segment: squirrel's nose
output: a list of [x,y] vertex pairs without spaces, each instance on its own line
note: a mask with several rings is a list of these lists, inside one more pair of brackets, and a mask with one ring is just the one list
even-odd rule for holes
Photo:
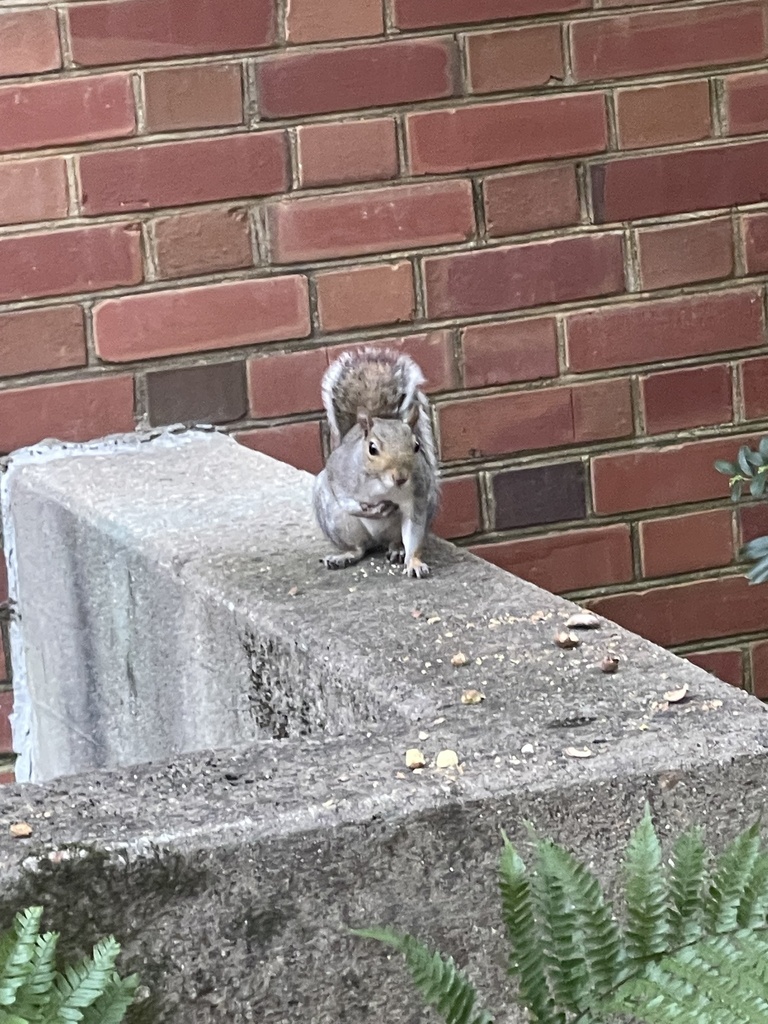
[[400,487],[407,483],[409,478],[408,474],[404,474],[400,473],[394,475],[394,482],[396,486]]

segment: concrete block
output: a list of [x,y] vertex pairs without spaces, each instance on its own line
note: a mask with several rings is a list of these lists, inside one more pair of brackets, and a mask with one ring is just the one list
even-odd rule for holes
[[[40,900],[77,947],[110,930],[126,943],[125,967],[140,970],[152,993],[147,1013],[168,1024],[260,1021],[264,1024],[415,1024],[425,1019],[397,958],[344,932],[346,925],[385,923],[430,938],[467,966],[501,1021],[511,1021],[494,872],[502,827],[522,842],[526,820],[592,860],[606,881],[614,875],[619,850],[648,798],[664,830],[699,821],[718,846],[765,807],[768,721],[761,703],[609,622],[585,633],[578,649],[561,650],[552,637],[575,607],[443,542],[433,542],[430,579],[409,581],[377,558],[333,574],[318,564],[326,546],[310,517],[311,478],[212,433],[187,431],[25,451],[10,458],[0,489],[12,595],[18,604],[11,645],[19,708],[14,730],[30,776],[46,783],[4,788],[0,802],[0,927],[21,903]],[[459,769],[406,771],[404,751],[416,745],[432,760],[441,749],[457,751]],[[623,656],[618,674],[605,676],[597,667],[609,646]],[[665,708],[663,693],[688,683],[689,700]],[[8,824],[28,820],[32,838],[12,841]],[[463,704],[460,695],[472,687],[486,694],[480,705]],[[570,758],[568,747],[587,748],[592,757]]]

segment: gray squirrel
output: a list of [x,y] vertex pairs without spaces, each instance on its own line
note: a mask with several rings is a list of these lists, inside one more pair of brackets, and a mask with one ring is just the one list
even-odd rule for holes
[[330,429],[332,451],[323,470],[315,479],[313,502],[316,519],[325,536],[339,550],[321,559],[328,569],[341,569],[357,563],[370,551],[385,547],[390,564],[403,564],[405,575],[418,578],[429,575],[429,568],[421,558],[423,542],[437,509],[439,495],[437,462],[428,401],[421,389],[425,376],[410,356],[389,350],[365,349],[344,353],[326,370],[320,387]]

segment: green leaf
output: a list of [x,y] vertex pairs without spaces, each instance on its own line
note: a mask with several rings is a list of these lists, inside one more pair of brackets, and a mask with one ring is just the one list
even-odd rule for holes
[[682,833],[673,847],[668,883],[670,900],[668,920],[669,924],[669,945],[676,946],[690,942],[701,934],[703,905],[704,901],[702,889],[705,875],[706,853],[700,829],[695,828]]
[[667,890],[663,873],[661,847],[651,819],[650,810],[646,804],[644,816],[630,838],[625,857],[626,888],[625,892],[627,921],[625,939],[628,956],[633,960],[644,960],[666,951],[669,939],[669,927],[667,913]]
[[487,1011],[474,1009],[477,998],[475,989],[462,972],[458,970],[452,958],[444,958],[437,953],[433,953],[420,941],[409,935],[400,935],[388,929],[375,928],[352,931],[358,936],[370,938],[388,944],[403,954],[415,985],[428,1005],[434,1007],[447,1024],[493,1024],[493,1018]]
[[730,497],[732,502],[736,503],[741,499],[744,480],[740,477],[733,477],[730,482]]
[[716,471],[726,476],[731,477],[738,475],[738,468],[734,463],[723,460],[715,460],[714,467]]
[[752,497],[758,498],[763,496],[766,486],[766,477],[765,472],[761,471],[751,480],[749,490]]
[[746,445],[740,447],[738,453],[737,460],[739,468],[744,475],[751,478],[753,474],[752,470],[752,466],[749,459],[750,449]]
[[105,992],[113,975],[115,963],[121,948],[114,938],[110,937],[96,944],[93,950],[93,955],[74,966],[68,966],[55,978],[55,986],[50,1003],[50,1010],[54,1013],[50,1020],[63,1023],[72,1021],[82,1020],[82,1010],[90,1005]]
[[758,450],[762,456],[766,459],[768,459],[768,436],[761,438],[758,446]]
[[759,823],[755,823],[732,841],[718,860],[713,874],[704,908],[704,923],[708,932],[719,932],[735,930],[738,924],[739,907],[751,882],[760,850]]
[[768,555],[766,557],[757,562],[755,566],[751,568],[747,574],[751,584],[759,584],[768,581]]
[[55,963],[56,948],[59,937],[57,933],[50,932],[38,937],[36,941],[32,969],[17,993],[14,1008],[19,1015],[31,1021],[38,1021],[50,998],[56,976]]
[[511,949],[509,972],[518,978],[521,1004],[528,1010],[532,1020],[538,1024],[559,1024],[564,1018],[562,1013],[556,1013],[544,966],[545,960],[541,937],[534,916],[533,898],[530,880],[523,861],[505,835],[504,846],[499,865],[499,885],[502,902],[502,913]]
[[750,541],[744,546],[743,551],[744,556],[752,560],[760,558],[768,554],[768,536],[763,536]]
[[17,914],[12,929],[3,936],[0,942],[0,1006],[13,1006],[16,995],[33,968],[36,945],[43,912],[43,908],[38,906],[29,908]]
[[84,1010],[81,1024],[121,1024],[128,1008],[133,1002],[139,979],[135,974],[123,979],[116,972],[110,980],[103,994],[89,1007]]

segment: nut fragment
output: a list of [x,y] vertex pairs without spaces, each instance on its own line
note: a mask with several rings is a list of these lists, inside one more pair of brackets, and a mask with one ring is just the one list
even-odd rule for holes
[[288,594],[288,595],[293,597],[297,596],[300,592],[298,586],[294,586],[289,589]]
[[609,653],[603,659],[601,663],[600,668],[603,673],[610,674],[617,672],[619,665],[619,659],[615,654]]
[[688,692],[689,688],[688,684],[684,684],[681,688],[664,692],[663,699],[669,703],[679,703],[684,700]]
[[458,756],[456,752],[450,749],[446,749],[439,752],[434,763],[438,769],[454,767],[458,766]]
[[26,822],[18,822],[10,825],[9,832],[15,838],[26,838],[32,835],[32,827]]
[[594,752],[587,748],[567,747],[563,752],[566,756],[574,758],[588,758],[594,756]]
[[600,619],[591,612],[581,611],[570,616],[565,623],[566,627],[570,629],[575,628],[589,629],[598,628],[600,624]]
[[467,705],[473,705],[481,703],[485,699],[485,695],[481,692],[475,689],[468,689],[463,692],[461,696],[461,703]]
[[533,744],[529,743],[525,743],[521,748],[521,754],[533,754],[535,751]]
[[467,655],[462,652],[458,652],[451,657],[451,664],[457,667],[466,665],[469,661]]
[[571,649],[580,645],[581,641],[579,637],[575,633],[568,631],[559,631],[554,638],[554,642],[560,647],[564,649]]
[[411,748],[406,751],[405,758],[406,767],[411,770],[424,767],[426,763],[426,760],[422,751],[417,748]]

